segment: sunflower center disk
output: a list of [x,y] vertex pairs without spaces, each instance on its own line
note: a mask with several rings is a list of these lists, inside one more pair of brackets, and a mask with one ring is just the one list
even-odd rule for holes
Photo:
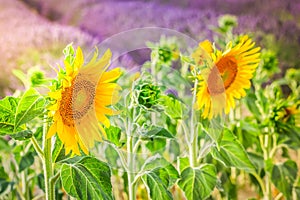
[[237,74],[237,65],[234,57],[225,57],[220,59],[216,66],[212,68],[207,80],[208,86],[208,92],[212,95],[217,95],[222,93],[231,86],[231,85],[234,81]]
[[79,120],[83,117],[84,117],[91,107],[93,105],[95,97],[95,89],[94,84],[87,80],[76,80],[74,85],[73,83],[71,87],[65,89],[65,90],[62,94],[62,100],[60,108],[60,111],[63,122],[67,125],[74,125],[74,120]]

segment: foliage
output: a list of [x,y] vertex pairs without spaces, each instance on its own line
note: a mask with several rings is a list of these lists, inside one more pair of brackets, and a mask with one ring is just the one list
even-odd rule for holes
[[[197,47],[192,47],[183,53],[179,39],[164,37],[157,43],[146,43],[151,50],[150,59],[143,64],[138,75],[133,75],[125,69],[121,78],[111,83],[110,88],[117,82],[122,85],[121,94],[109,117],[103,115],[104,120],[108,120],[103,129],[102,125],[97,133],[103,135],[90,151],[80,151],[81,156],[75,156],[74,152],[66,153],[65,144],[59,139],[65,136],[47,136],[48,129],[54,121],[48,106],[52,100],[49,95],[38,91],[45,86],[51,89],[64,85],[66,77],[75,75],[60,66],[57,79],[48,79],[40,69],[34,68],[26,74],[19,71],[14,72],[17,77],[21,79],[25,87],[25,91],[17,91],[15,95],[6,97],[0,101],[0,150],[1,154],[0,181],[0,197],[27,199],[40,198],[35,191],[40,188],[41,198],[50,200],[71,197],[79,199],[115,199],[122,198],[132,200],[139,197],[153,199],[216,199],[221,198],[238,199],[243,186],[248,187],[254,195],[248,197],[254,199],[298,199],[300,186],[297,162],[300,145],[300,98],[299,69],[289,69],[284,78],[270,82],[269,78],[278,72],[277,54],[271,50],[262,50],[261,62],[252,81],[252,85],[241,100],[233,100],[235,107],[228,115],[220,114],[210,120],[202,117],[203,109],[196,109],[196,101],[199,84],[199,77],[212,62],[206,57],[200,54],[201,66],[191,56]],[[238,25],[235,16],[225,16],[219,20],[219,26],[214,28],[217,33],[214,46],[233,48],[241,37],[233,34],[233,28]],[[70,43],[65,49],[64,68],[77,63],[74,49]],[[74,124],[81,131],[93,129],[95,124],[82,128],[81,120]],[[116,101],[116,95],[111,95],[111,101]],[[71,109],[70,116],[77,118]],[[111,74],[107,73],[105,78],[109,79]],[[291,92],[285,91],[286,86]]]

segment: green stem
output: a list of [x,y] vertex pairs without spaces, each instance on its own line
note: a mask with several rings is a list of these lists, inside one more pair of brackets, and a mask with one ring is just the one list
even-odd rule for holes
[[133,147],[134,149],[133,140],[133,136],[129,135],[127,136],[127,144],[128,162],[128,169],[127,173],[128,179],[128,184],[129,200],[135,200],[136,198],[136,194],[134,180],[135,180],[134,169],[134,154]]
[[23,170],[21,174],[22,178],[22,190],[23,196],[24,196],[26,200],[29,200],[30,199],[29,192],[27,177],[27,169],[26,169],[24,170]]
[[[126,126],[127,148],[127,168],[128,186],[128,192],[129,200],[135,200],[136,198],[136,194],[134,181],[135,177],[134,170],[134,161],[135,163],[134,156],[134,140],[132,132],[132,122],[129,117],[128,119],[127,117],[126,124],[127,124]],[[136,111],[133,107],[132,118],[134,120],[136,115]]]
[[52,163],[51,144],[51,138],[47,139],[46,137],[48,129],[48,124],[46,121],[46,117],[44,121],[43,132],[43,145],[44,149],[43,153],[44,157],[43,162],[44,174],[45,184],[46,200],[55,200],[54,184],[50,181],[53,174]]
[[197,142],[198,136],[196,128],[196,123],[195,125],[196,119],[195,114],[194,105],[196,102],[196,98],[198,81],[196,78],[194,85],[193,92],[193,98],[192,103],[190,127],[191,133],[191,139],[189,147],[190,165],[192,167],[196,167],[197,165]]
[[[157,71],[156,67],[157,69],[156,63],[157,65],[157,61],[158,59],[156,55],[153,59],[152,61],[151,59],[151,73],[153,77],[154,81],[154,83],[157,83],[158,81],[158,75]],[[156,114],[155,112],[151,112],[151,120],[152,124],[156,124]]]
[[31,141],[35,150],[42,161],[44,159],[44,155],[43,150],[42,150],[34,136],[32,138],[31,136]]
[[58,179],[60,176],[60,172],[56,173],[53,177],[50,178],[50,186],[51,184],[54,190],[54,188],[55,184]]
[[[264,160],[265,162],[269,160],[271,158],[270,156],[270,152],[272,148],[270,147],[271,145],[270,139],[270,135],[266,134],[260,137],[260,139],[261,147],[263,151],[264,155]],[[270,200],[272,199],[272,195],[271,186],[272,186],[271,179],[269,172],[266,172],[265,179],[265,185],[264,200]]]
[[254,172],[252,173],[251,173],[256,179],[258,182],[262,190],[262,193],[265,194],[266,193],[266,189],[262,178],[255,172]]

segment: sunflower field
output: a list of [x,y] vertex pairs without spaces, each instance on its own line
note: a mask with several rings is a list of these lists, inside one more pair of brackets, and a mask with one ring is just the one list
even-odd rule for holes
[[[255,0],[176,1],[172,2],[156,1],[75,1],[71,4],[67,1],[13,0],[0,2],[4,15],[11,14],[15,16],[8,20],[0,15],[0,29],[6,26],[2,39],[4,50],[0,49],[3,58],[0,62],[3,72],[0,77],[0,200],[63,200],[67,199],[90,200],[173,200],[233,200],[237,199],[264,200],[300,200],[300,67],[300,22],[300,4],[295,1],[282,2],[278,0],[268,4]],[[277,15],[269,19],[264,16],[275,11]],[[111,23],[103,24],[109,19],[113,19]],[[280,28],[284,34],[275,31]]]

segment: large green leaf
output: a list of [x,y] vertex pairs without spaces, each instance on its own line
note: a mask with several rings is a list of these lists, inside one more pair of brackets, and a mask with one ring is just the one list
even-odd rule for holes
[[119,158],[119,154],[118,153],[115,149],[115,148],[110,145],[108,145],[105,150],[105,152],[104,150],[105,156],[107,160],[107,161],[112,168],[116,168],[120,167],[118,163]]
[[[11,147],[8,142],[10,142],[5,139],[1,137],[0,138],[0,152],[2,153],[3,152],[7,153],[11,152]],[[1,156],[0,159],[1,161]]]
[[16,140],[24,140],[28,139],[32,137],[33,133],[31,130],[24,130],[20,131],[14,134],[9,135]]
[[163,103],[165,107],[165,112],[170,118],[177,119],[181,119],[183,114],[182,108],[183,106],[181,102],[174,98],[167,96],[163,96],[162,99],[163,99]]
[[[27,138],[29,132],[22,132],[26,129],[22,125],[30,121],[36,117],[41,115],[45,109],[45,100],[35,89],[31,88],[25,92],[21,98],[7,97],[1,100],[0,101],[0,134],[8,134],[12,135],[17,133],[21,135],[20,138],[18,134],[16,137],[20,139],[21,138]],[[26,137],[23,137],[25,133],[26,133]]]
[[154,138],[152,139],[145,144],[147,145],[145,145],[147,149],[153,153],[159,152],[161,153],[165,150],[166,144],[166,139],[162,138]]
[[117,127],[111,126],[110,127],[105,129],[108,141],[109,141],[114,144],[118,147],[122,146],[122,142],[120,141],[121,137],[121,129]]
[[154,126],[153,126],[149,128],[150,130],[142,134],[143,138],[170,138],[174,138],[173,134],[169,132],[169,131],[162,127]]
[[32,120],[33,119],[37,116],[41,115],[45,108],[45,100],[35,89],[31,88],[30,89],[26,91],[19,101],[16,109],[15,118],[15,127],[17,127]]
[[[158,154],[154,156],[147,159],[144,164],[142,168],[142,171],[149,171],[157,169],[164,169],[167,173],[168,176],[167,185],[169,187],[173,185],[179,177],[179,175],[175,167],[170,163]],[[161,170],[157,172],[159,173],[163,173]],[[160,176],[161,179],[166,178],[161,176]]]
[[0,101],[0,133],[1,135],[5,135],[11,133],[13,133],[15,128],[14,123],[15,125],[15,118],[16,108],[19,101],[19,99],[17,98],[11,97],[7,97],[1,100]]
[[[14,183],[9,181],[8,179],[9,179],[8,175],[5,171],[3,166],[0,166],[0,198],[2,193],[6,193],[10,191],[11,190],[12,190]],[[9,187],[10,185],[10,189]]]
[[23,155],[19,164],[19,172],[20,172],[29,167],[34,163],[34,153],[30,152],[26,153],[24,156]]
[[220,143],[219,149],[215,147],[213,148],[212,149],[211,153],[213,157],[228,167],[236,167],[236,168],[244,170],[248,172],[255,170],[254,166],[250,160],[245,150],[238,140],[237,139],[229,129],[224,129],[222,141]]
[[188,157],[183,157],[179,158],[179,169],[182,174],[182,171],[186,169],[186,168],[190,166],[189,159]]
[[62,183],[64,189],[69,195],[82,200],[91,199],[108,200],[113,199],[111,180],[110,181],[111,175],[111,170],[107,164],[92,157],[76,157],[71,159],[66,160],[62,165],[60,174]]
[[17,104],[18,106],[19,99],[14,97],[6,97],[0,101],[0,111],[2,114],[6,113],[4,114],[9,114],[14,115],[14,114],[16,110]]
[[278,189],[281,192],[285,195],[286,199],[291,199],[293,187],[293,185],[296,179],[298,170],[297,165],[294,161],[290,160],[289,160],[281,164],[275,165],[274,164],[272,171],[272,181],[274,184]]
[[147,188],[148,194],[152,200],[172,200],[172,195],[169,190],[168,192],[166,179],[167,174],[166,172],[158,174],[157,168],[156,170],[149,171],[145,173],[142,177],[142,179]]
[[257,99],[255,94],[253,93],[249,93],[245,99],[246,100],[246,104],[251,113],[253,114],[255,118],[260,118],[261,114],[261,113],[257,105]]
[[57,162],[61,161],[68,158],[70,155],[70,153],[66,155],[65,149],[64,147],[63,149],[64,145],[61,140],[60,140],[58,136],[56,136],[55,139],[55,143],[54,147],[52,151],[52,162],[56,163]]
[[217,177],[216,170],[214,166],[210,164],[207,164],[203,165],[198,168],[194,168],[188,167],[183,170],[181,174],[181,178],[178,183],[179,187],[184,191],[185,195],[188,200],[193,200],[204,199],[208,198],[216,185],[217,181]]

